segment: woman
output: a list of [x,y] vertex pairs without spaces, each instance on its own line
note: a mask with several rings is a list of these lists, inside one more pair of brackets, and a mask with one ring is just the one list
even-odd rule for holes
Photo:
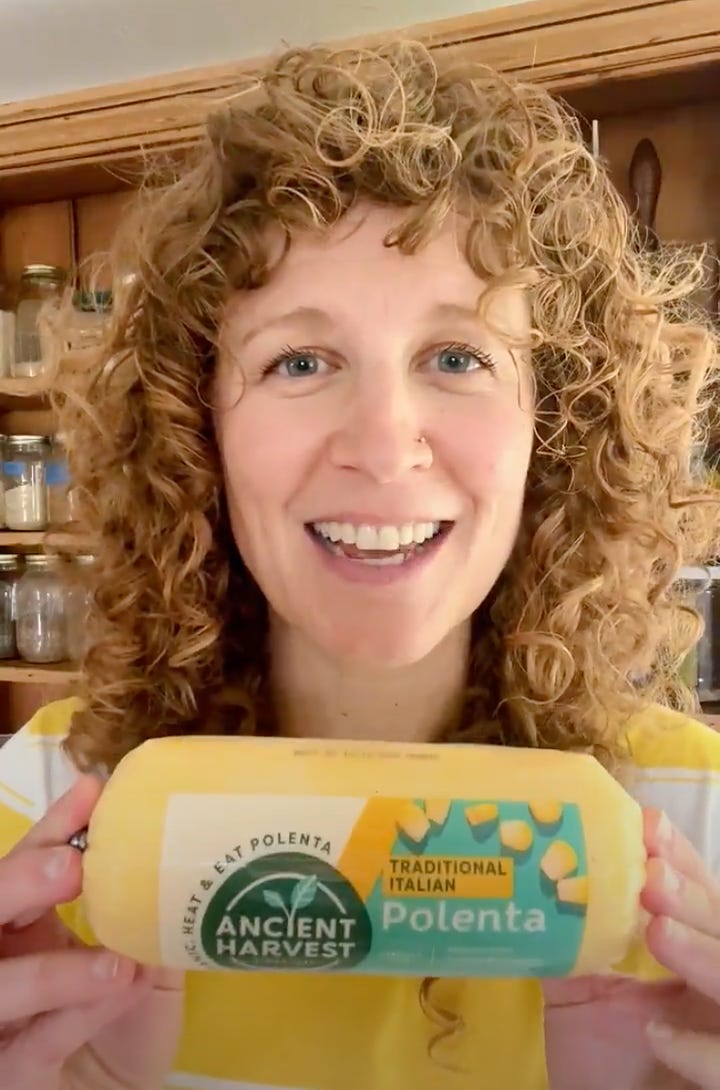
[[[120,263],[135,274],[119,302],[103,370],[64,407],[87,524],[100,537],[94,633],[83,699],[45,707],[2,753],[2,917],[0,1083],[13,1090],[292,1088],[299,1090],[478,1090],[720,1087],[719,737],[684,714],[676,668],[698,631],[670,586],[681,564],[709,556],[718,503],[688,474],[703,385],[717,347],[709,330],[679,321],[675,306],[693,287],[687,267],[651,275],[633,248],[627,212],[570,118],[544,94],[487,73],[439,69],[421,47],[398,45],[372,53],[301,51],[283,57],[212,120],[196,163],[170,186],[149,194]],[[573,981],[461,981],[158,972],[83,947],[80,861],[66,840],[85,824],[102,788],[93,775],[151,735],[221,731],[351,738],[477,742],[590,750],[617,773],[646,808],[646,944],[610,978]]]

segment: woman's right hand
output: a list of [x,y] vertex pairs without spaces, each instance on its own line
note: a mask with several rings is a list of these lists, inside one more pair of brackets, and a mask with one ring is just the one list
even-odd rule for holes
[[158,1090],[171,1067],[182,1025],[183,973],[144,968],[102,949],[85,946],[61,923],[54,906],[72,900],[81,893],[81,854],[66,844],[71,836],[86,825],[102,790],[102,783],[90,776],[81,779],[0,863],[0,1088],[13,1090]]

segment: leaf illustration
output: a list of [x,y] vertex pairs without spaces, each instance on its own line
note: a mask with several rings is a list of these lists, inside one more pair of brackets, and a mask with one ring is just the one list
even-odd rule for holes
[[267,904],[275,908],[279,908],[285,911],[285,905],[281,894],[274,890],[263,890],[263,897]]
[[311,875],[300,880],[294,887],[291,897],[291,907],[293,911],[306,907],[311,904],[315,897],[317,892],[318,884],[317,876]]

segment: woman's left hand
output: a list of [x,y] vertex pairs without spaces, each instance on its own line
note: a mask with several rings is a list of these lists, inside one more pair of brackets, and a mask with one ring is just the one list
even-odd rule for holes
[[645,842],[648,854],[647,880],[641,899],[651,917],[645,941],[654,958],[675,974],[671,979],[649,983],[628,977],[612,976],[544,980],[546,1047],[551,1090],[603,1090],[612,1085],[628,1090],[720,1090],[720,883],[710,875],[696,851],[660,811],[647,809],[644,814]]
[[680,1002],[677,1011],[679,1018],[653,1023],[649,1029],[649,1043],[656,1057],[690,1084],[705,1090],[720,1090],[720,881],[710,875],[696,851],[660,811],[648,810],[645,814],[645,842],[649,857],[647,882],[641,899],[652,918],[646,933],[646,943],[653,956],[687,985],[691,992],[710,1001],[706,1016],[688,1020]]

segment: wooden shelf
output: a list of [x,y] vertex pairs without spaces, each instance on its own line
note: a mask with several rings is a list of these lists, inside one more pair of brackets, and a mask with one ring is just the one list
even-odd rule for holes
[[69,684],[79,679],[81,673],[73,663],[41,664],[29,663],[19,660],[0,661],[0,682],[6,682],[32,684]]
[[39,407],[45,403],[49,391],[46,376],[39,376],[35,378],[0,378],[0,408],[6,409],[21,408],[28,408],[30,403],[36,403]]
[[56,532],[51,530],[32,532],[24,532],[8,530],[0,530],[0,548],[32,548],[46,546],[50,548],[54,546],[61,548],[93,549],[93,540],[86,535],[70,532]]

